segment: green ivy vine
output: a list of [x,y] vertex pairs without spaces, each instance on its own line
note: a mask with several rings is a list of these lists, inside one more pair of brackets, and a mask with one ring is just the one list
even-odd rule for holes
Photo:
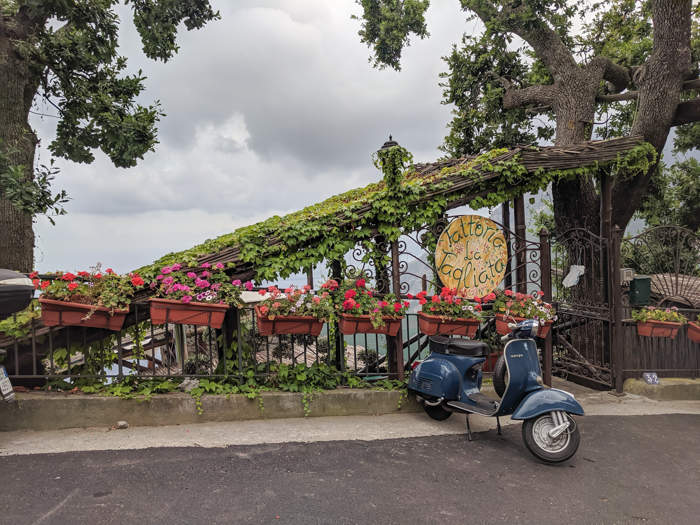
[[[455,184],[447,178],[456,174],[473,180],[468,193],[478,193],[491,188],[487,195],[473,200],[470,205],[474,209],[492,207],[525,193],[534,193],[547,187],[551,182],[583,175],[594,176],[603,165],[598,163],[572,169],[528,172],[517,155],[507,159],[498,159],[508,150],[496,149],[480,155],[468,164],[446,169],[430,177],[419,176],[410,153],[399,145],[374,153],[373,164],[383,172],[383,179],[379,182],[341,194],[283,217],[274,216],[262,222],[247,226],[182,252],[169,254],[149,266],[136,271],[146,279],[153,279],[162,266],[179,262],[196,266],[198,257],[219,252],[228,247],[239,246],[242,262],[255,266],[257,282],[277,280],[305,270],[324,261],[343,261],[345,255],[359,244],[367,249],[366,259],[386,260],[387,256],[371,240],[375,231],[388,242],[396,240],[404,231],[413,231],[427,224],[433,224],[444,212],[448,203],[462,197],[464,192],[442,193],[426,199],[426,194],[440,190],[444,192]],[[605,166],[615,173],[625,173],[627,177],[643,172],[656,160],[655,149],[649,143],[640,143],[631,150]],[[484,174],[498,174],[494,177],[484,180]],[[229,268],[235,271],[234,265],[229,262]]]

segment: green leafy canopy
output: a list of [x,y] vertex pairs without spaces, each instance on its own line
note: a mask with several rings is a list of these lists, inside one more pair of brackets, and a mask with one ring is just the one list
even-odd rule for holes
[[[157,102],[147,108],[135,102],[144,89],[142,72],[135,75],[123,75],[127,60],[117,53],[119,20],[112,8],[120,2],[113,0],[82,2],[66,1],[15,0],[7,4],[9,13],[14,8],[18,20],[23,13],[35,24],[35,29],[26,34],[24,39],[16,42],[17,49],[28,62],[39,87],[38,94],[56,107],[60,115],[55,139],[50,146],[52,154],[78,162],[91,162],[95,159],[92,150],[98,148],[105,152],[117,167],[133,167],[157,142],[155,125],[162,115]],[[183,22],[188,30],[201,28],[206,22],[220,17],[211,8],[207,0],[124,0],[132,7],[135,25],[142,39],[144,53],[150,58],[168,61],[178,49],[175,40],[179,24]]]

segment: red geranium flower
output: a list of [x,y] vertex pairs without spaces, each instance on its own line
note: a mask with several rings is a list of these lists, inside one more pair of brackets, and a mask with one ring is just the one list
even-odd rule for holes
[[431,300],[432,300],[433,303],[439,303],[440,301],[440,300],[439,296],[435,295],[433,295]]
[[41,284],[41,289],[43,290],[49,287],[50,286],[50,282],[48,281],[43,281]]
[[420,306],[421,305],[425,305],[427,302],[427,300],[423,298],[422,297],[419,301]]
[[395,312],[399,312],[401,309],[401,305],[400,303],[396,303],[395,302],[394,307]]
[[477,303],[481,303],[481,298],[476,296],[472,299]]
[[76,283],[71,283],[68,285],[68,289],[72,291],[78,287],[78,284]]
[[142,286],[144,285],[144,281],[143,280],[140,276],[136,275],[131,280],[132,285],[135,286]]
[[106,270],[106,273],[108,274],[112,274],[115,272],[110,268]]
[[360,279],[356,280],[356,286],[361,288],[365,286],[366,284],[366,283],[365,279]]
[[504,292],[506,296],[511,297],[513,294],[512,290],[508,289],[506,290],[504,291],[506,292]]
[[29,274],[29,278],[31,279],[35,279],[38,275],[38,271],[34,271]]
[[412,294],[408,293],[407,296],[408,299],[413,299],[414,296]]
[[356,291],[351,289],[346,291],[345,296],[344,294],[345,299],[350,299],[356,296]]

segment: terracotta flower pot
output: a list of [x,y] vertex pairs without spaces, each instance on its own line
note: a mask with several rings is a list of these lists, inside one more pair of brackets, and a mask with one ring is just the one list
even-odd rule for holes
[[423,312],[418,313],[419,326],[421,333],[429,336],[438,334],[468,336],[472,339],[475,335],[481,322],[477,319],[461,319],[453,320],[435,315],[427,314]]
[[84,304],[46,299],[40,298],[42,323],[47,326],[81,326],[97,328],[102,328],[114,331],[119,331],[122,327],[128,310],[115,310],[112,314],[108,308],[95,306]]
[[688,330],[687,335],[690,340],[696,343],[700,343],[700,323],[690,322],[688,325]]
[[[496,330],[499,334],[504,335],[508,335],[513,331],[508,327],[508,323],[519,323],[527,319],[518,317],[510,317],[505,321],[502,319],[503,315],[496,315]],[[544,325],[540,325],[537,335],[537,337],[544,338],[548,333],[553,322],[550,320],[546,320]]]
[[339,331],[345,335],[352,335],[357,333],[376,334],[382,334],[392,336],[396,336],[404,318],[403,316],[399,317],[395,319],[389,316],[384,316],[383,320],[386,326],[378,328],[373,327],[370,315],[363,315],[356,317],[349,314],[341,313],[339,317]]
[[226,305],[198,302],[183,303],[182,301],[162,299],[158,298],[149,298],[151,320],[153,324],[163,324],[167,323],[186,324],[201,326],[207,326],[218,329],[222,326],[225,314],[230,305]]
[[664,337],[673,339],[682,325],[676,322],[668,322],[649,320],[645,322],[637,322],[638,333],[640,336],[653,337]]
[[320,334],[324,324],[324,320],[311,316],[295,316],[291,315],[283,316],[275,316],[273,320],[260,312],[260,306],[255,306],[257,325],[259,334],[264,336],[280,334],[293,334],[317,336]]

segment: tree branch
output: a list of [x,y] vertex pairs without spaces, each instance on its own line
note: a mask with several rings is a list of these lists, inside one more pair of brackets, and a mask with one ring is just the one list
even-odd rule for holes
[[[607,103],[634,100],[638,99],[639,91],[631,91],[626,93],[596,96],[596,103]],[[696,79],[683,82],[683,91],[700,90],[700,79]],[[548,106],[541,106],[539,107],[531,108],[527,111],[532,114],[539,114],[552,111],[552,108]],[[679,110],[682,105],[699,99],[692,99],[692,100],[684,102],[679,105]],[[674,122],[674,125],[680,125],[680,124]]]
[[587,69],[603,68],[602,78],[611,84],[615,93],[619,93],[628,87],[630,83],[630,78],[627,69],[614,63],[613,61],[606,57],[602,56],[596,56],[588,64]]
[[500,11],[491,0],[462,0],[462,7],[473,11],[488,27],[496,24],[519,36],[528,43],[543,61],[556,81],[579,69],[574,57],[558,35],[542,21],[532,17],[528,7],[518,2],[502,7]]

